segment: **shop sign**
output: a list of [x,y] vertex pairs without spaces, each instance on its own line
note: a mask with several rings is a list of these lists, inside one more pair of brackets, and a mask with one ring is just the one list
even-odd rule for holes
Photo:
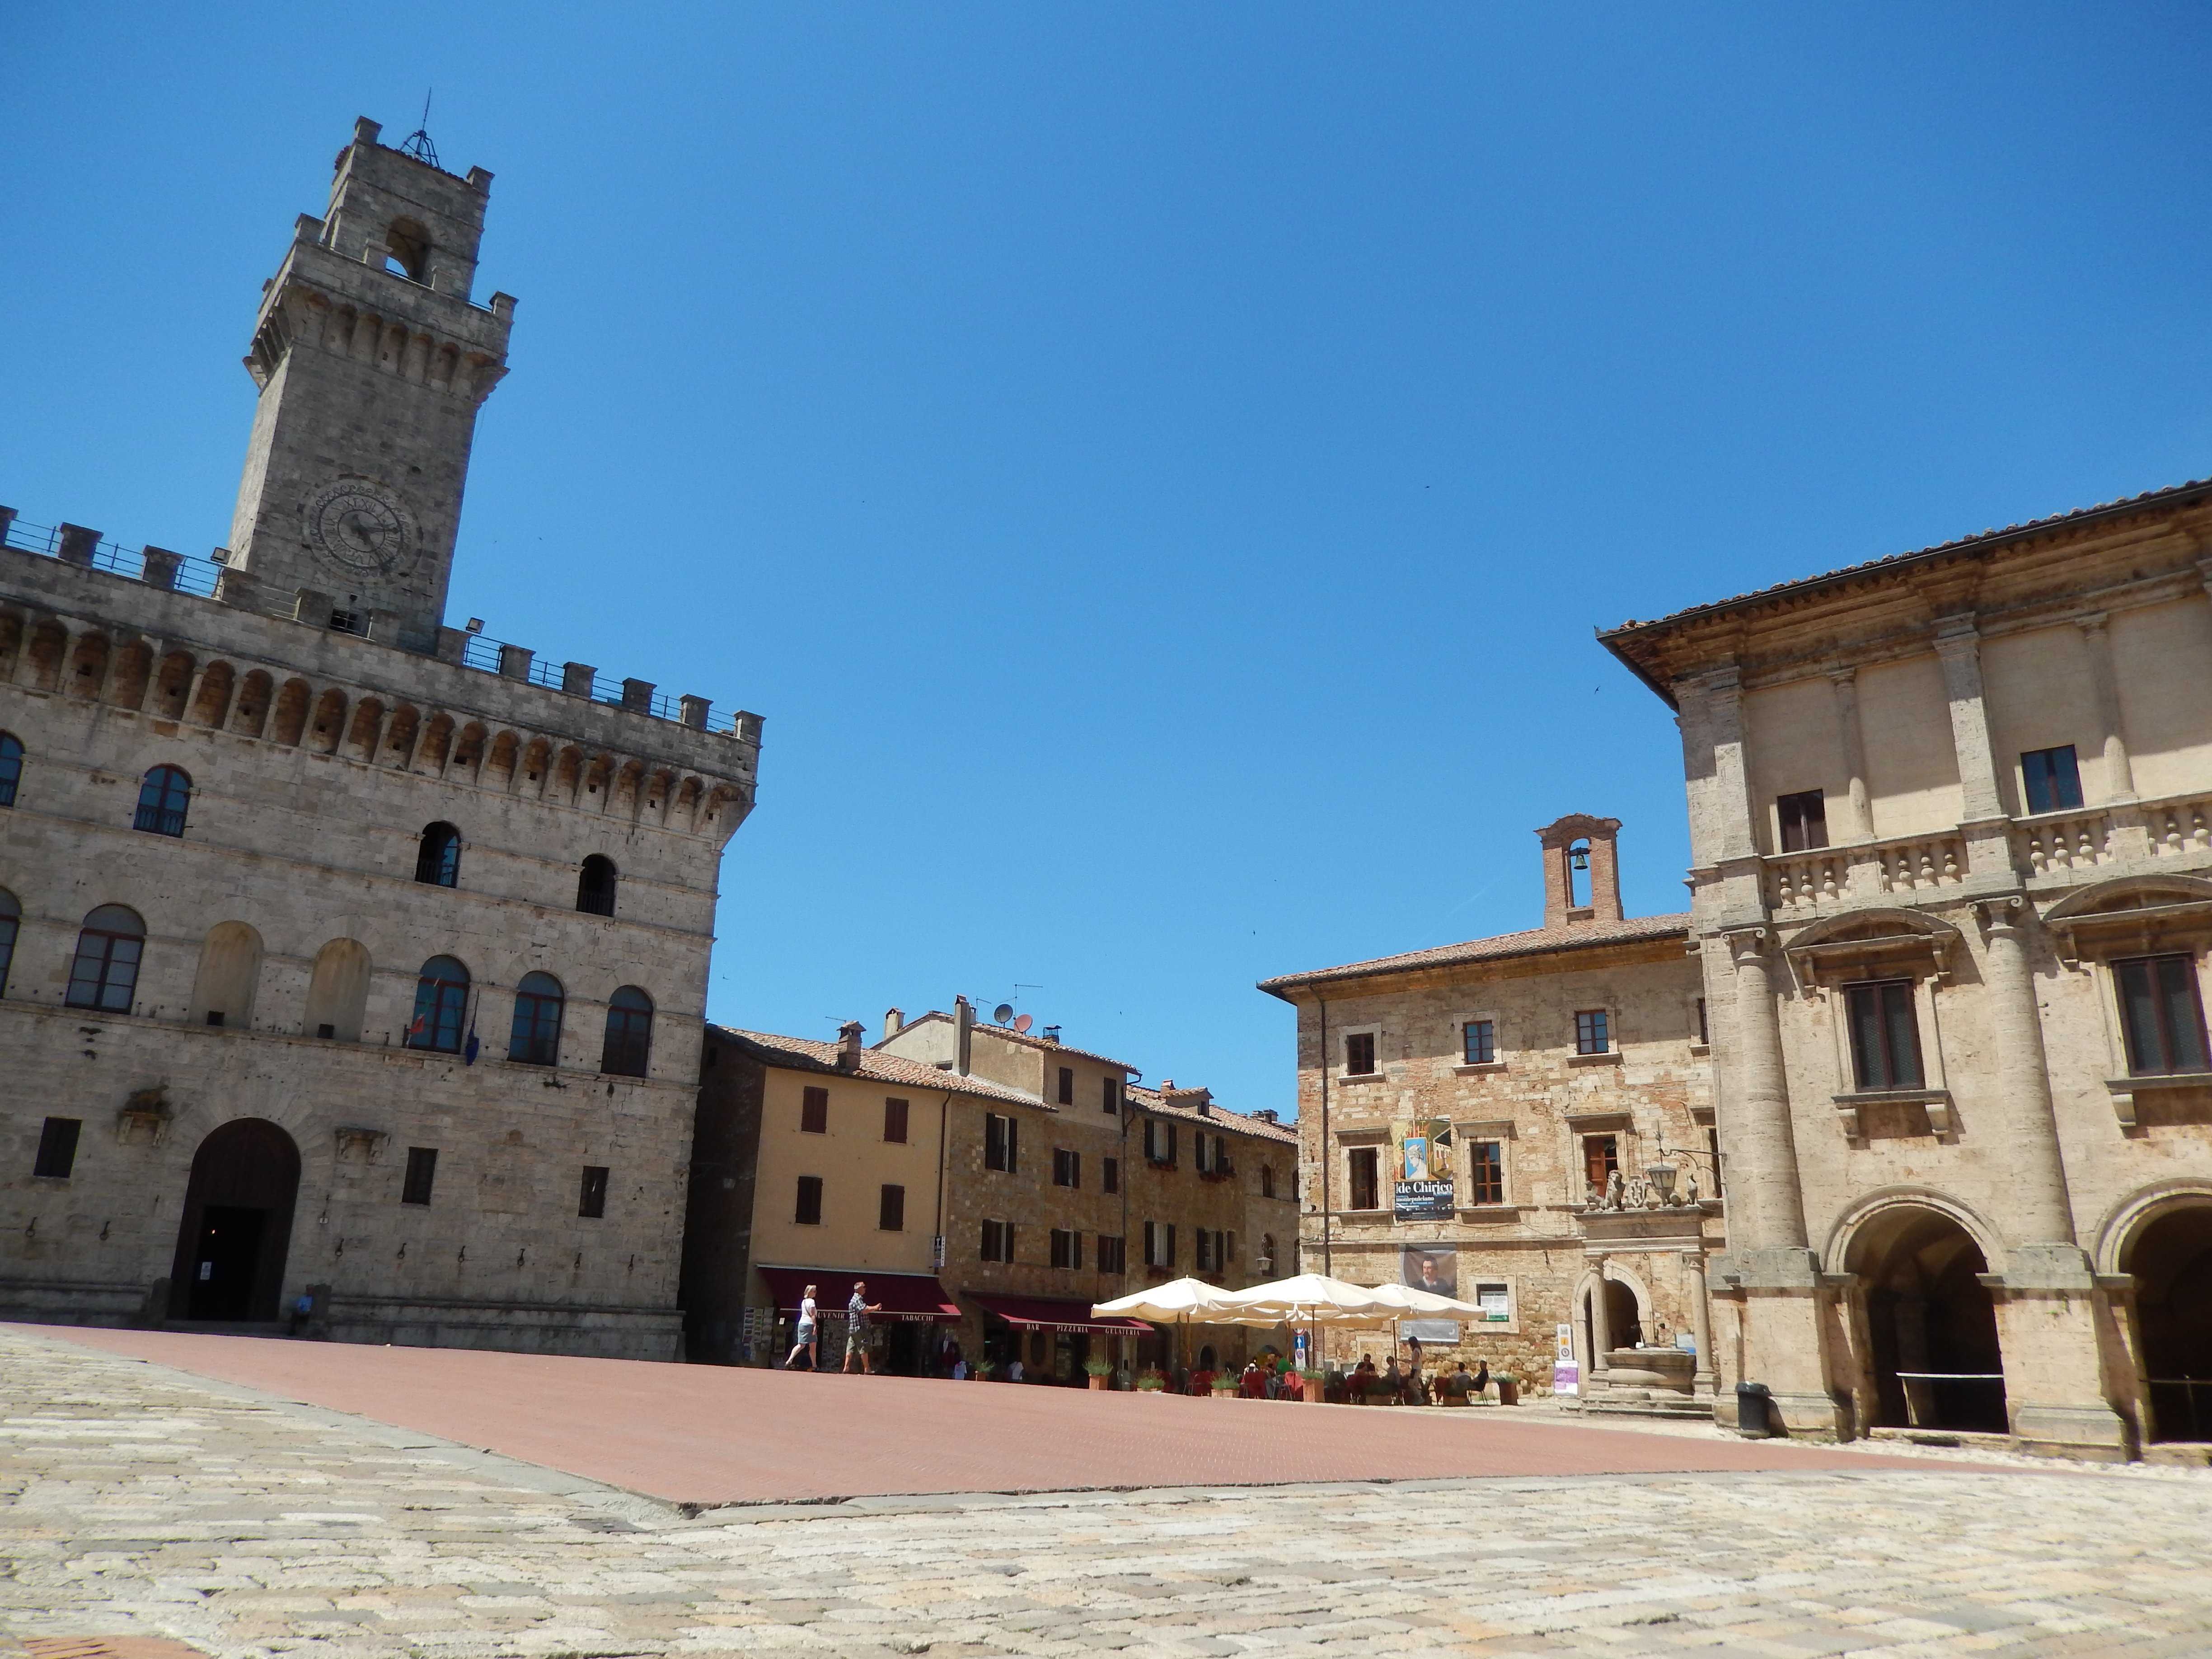
[[1401,1180],[1395,1183],[1394,1212],[1396,1219],[1452,1219],[1455,1215],[1455,1183],[1449,1180]]

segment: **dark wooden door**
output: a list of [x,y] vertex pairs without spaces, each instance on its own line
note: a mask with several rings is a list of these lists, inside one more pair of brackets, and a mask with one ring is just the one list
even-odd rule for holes
[[276,1321],[300,1176],[299,1152],[287,1132],[264,1119],[240,1119],[224,1125],[205,1138],[195,1156],[180,1223],[171,1283],[171,1318],[240,1322]]

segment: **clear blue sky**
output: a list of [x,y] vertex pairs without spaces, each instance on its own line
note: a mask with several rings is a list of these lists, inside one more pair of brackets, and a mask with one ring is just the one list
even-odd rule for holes
[[1593,627],[2210,472],[2212,16],[2202,6],[841,6],[8,7],[0,501],[195,552],[224,539],[254,392],[240,366],[258,294],[359,112],[405,135],[434,83],[433,135],[448,167],[497,173],[479,289],[520,295],[511,373],[483,416],[452,603],[500,637],[767,715],[759,805],[726,858],[712,1016],[821,1037],[842,1018],[1012,996],[1068,1038],[1247,1108],[1290,1104],[1291,1018],[1256,978],[1533,925],[1540,912],[1533,828],[1572,809],[1620,816],[1631,908],[1680,908],[1686,848],[1669,716],[1591,641]]

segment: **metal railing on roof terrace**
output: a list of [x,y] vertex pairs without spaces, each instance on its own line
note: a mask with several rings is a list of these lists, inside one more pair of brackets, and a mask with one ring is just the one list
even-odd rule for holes
[[[527,661],[526,672],[508,677],[526,678],[531,684],[583,696],[595,702],[683,722],[684,699],[665,694],[644,682],[620,680],[580,663],[556,664],[538,659],[535,653],[477,632],[467,635],[462,659],[465,666],[504,675],[511,660]],[[702,713],[702,729],[731,735],[737,731],[737,714],[714,711],[709,704]]]
[[[542,686],[723,735],[738,733],[740,712],[716,712],[705,699],[670,696],[647,682],[616,679],[580,663],[556,665],[538,660],[533,652],[479,634],[467,634],[461,655],[462,665]],[[47,526],[25,523],[12,508],[0,507],[0,545],[202,598],[215,598],[225,565],[212,559],[189,556],[156,547],[126,548],[83,527],[65,524]]]
[[205,598],[214,596],[223,566],[211,560],[180,555],[159,548],[129,549],[100,536],[98,532],[68,525],[37,526],[21,520],[11,509],[0,507],[0,544]]

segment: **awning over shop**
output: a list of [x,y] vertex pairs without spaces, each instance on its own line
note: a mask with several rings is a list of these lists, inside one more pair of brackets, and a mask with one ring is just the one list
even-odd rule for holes
[[867,1301],[882,1310],[872,1317],[885,1321],[957,1322],[963,1316],[933,1275],[842,1268],[763,1267],[757,1268],[769,1285],[778,1310],[795,1314],[808,1284],[816,1285],[818,1311],[825,1315],[843,1313],[856,1279],[865,1281]]
[[1090,1303],[970,1291],[969,1297],[988,1312],[1019,1328],[1116,1334],[1152,1334],[1154,1327],[1139,1320],[1093,1316]]

